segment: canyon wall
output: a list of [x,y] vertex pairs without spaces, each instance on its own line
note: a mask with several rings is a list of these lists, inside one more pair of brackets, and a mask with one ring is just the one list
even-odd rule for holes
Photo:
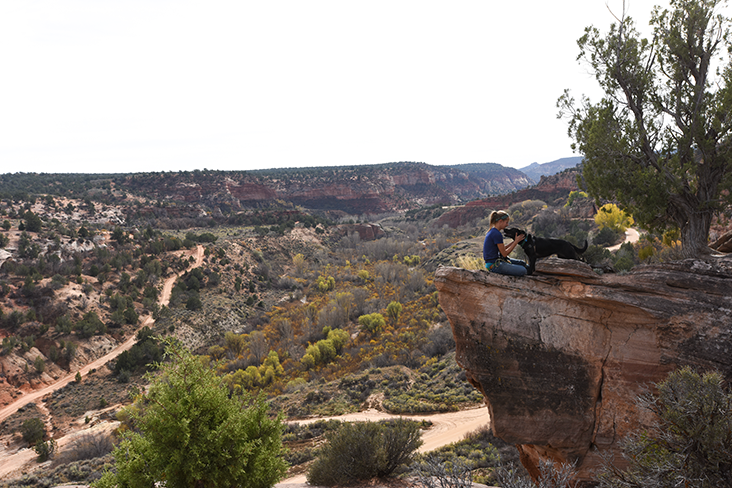
[[515,191],[526,187],[532,183],[526,175],[515,169],[489,163],[450,167],[405,162],[376,165],[311,168],[297,168],[243,172],[196,171],[190,172],[128,175],[116,182],[116,189],[143,195],[147,198],[169,203],[181,202],[200,205],[208,209],[218,208],[236,210],[266,207],[275,203],[297,205],[309,209],[334,211],[355,215],[401,211],[435,204],[454,205],[493,195]]
[[618,442],[627,434],[652,422],[648,412],[639,410],[634,402],[638,395],[678,367],[688,364],[700,370],[719,369],[729,382],[732,378],[732,259],[688,260],[671,264],[639,266],[626,275],[598,275],[585,263],[551,258],[538,262],[536,275],[518,278],[448,267],[437,268],[435,279],[441,306],[450,320],[457,347],[457,359],[472,384],[482,392],[491,414],[493,434],[517,446],[523,463],[534,476],[540,459],[577,462],[581,481],[588,485],[604,453],[612,453],[617,464],[623,465]]

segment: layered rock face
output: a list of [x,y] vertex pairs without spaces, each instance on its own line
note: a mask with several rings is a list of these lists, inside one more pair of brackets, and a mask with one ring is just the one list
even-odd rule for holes
[[297,168],[243,172],[196,171],[192,172],[130,175],[115,182],[117,189],[142,194],[149,198],[166,202],[183,202],[213,208],[220,207],[234,210],[265,207],[279,200],[311,209],[333,211],[354,215],[399,211],[435,204],[453,205],[488,196],[518,190],[531,184],[529,178],[518,170],[491,163],[455,166],[433,166],[422,163],[401,162],[378,165],[307,168]]
[[582,262],[551,258],[538,262],[536,275],[518,278],[448,267],[437,268],[435,279],[441,306],[451,322],[457,347],[457,362],[466,370],[469,381],[483,393],[491,414],[493,434],[518,446],[523,463],[535,477],[540,459],[577,462],[581,481],[589,486],[593,471],[601,464],[601,453],[613,453],[616,464],[623,467],[619,441],[629,433],[651,423],[649,412],[639,410],[635,403],[636,396],[680,366],[689,365],[700,370],[719,369],[729,382],[732,378],[732,260],[701,261],[689,260],[672,264],[637,267],[626,275],[598,275]]

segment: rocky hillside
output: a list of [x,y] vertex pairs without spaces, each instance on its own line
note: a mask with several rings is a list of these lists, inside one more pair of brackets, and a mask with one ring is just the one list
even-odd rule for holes
[[729,383],[732,378],[732,261],[728,258],[714,258],[710,261],[691,260],[659,265],[638,266],[626,275],[596,274],[584,263],[553,258],[538,263],[536,276],[517,278],[447,267],[439,268],[434,276],[440,303],[450,321],[457,346],[457,362],[466,370],[469,381],[483,393],[490,411],[494,435],[518,446],[524,466],[536,475],[540,459],[577,462],[581,479],[588,482],[604,455],[611,454],[617,463],[623,463],[618,443],[627,434],[649,425],[649,413],[638,410],[635,400],[644,387],[663,380],[669,372],[687,364],[701,371],[718,369]]
[[[488,212],[492,210],[506,209],[513,204],[529,200],[540,200],[551,206],[563,205],[571,191],[578,190],[577,180],[578,169],[572,168],[551,176],[542,176],[537,185],[526,188],[506,194],[493,196],[470,202],[465,205],[445,213],[440,218],[436,224],[440,226],[445,225],[454,228],[463,225],[476,219],[488,216]],[[591,217],[597,211],[593,208],[587,208],[587,213],[584,217]]]

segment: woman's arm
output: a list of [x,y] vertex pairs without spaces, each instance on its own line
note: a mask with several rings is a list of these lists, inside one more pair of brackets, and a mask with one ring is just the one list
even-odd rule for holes
[[506,246],[502,243],[497,244],[498,249],[500,253],[503,257],[508,257],[511,252],[513,251],[520,241],[524,239],[525,235],[520,233],[513,242]]

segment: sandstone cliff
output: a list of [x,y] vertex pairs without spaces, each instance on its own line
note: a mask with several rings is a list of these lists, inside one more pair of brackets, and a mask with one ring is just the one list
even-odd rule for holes
[[732,259],[707,262],[691,260],[670,264],[636,267],[629,275],[597,275],[584,263],[551,258],[537,263],[537,275],[517,278],[447,267],[438,268],[435,279],[441,305],[450,320],[457,345],[457,359],[473,385],[483,393],[491,414],[494,435],[517,445],[524,464],[534,475],[540,458],[578,462],[581,479],[588,482],[604,451],[612,453],[617,464],[623,461],[617,444],[625,435],[651,422],[647,412],[637,410],[635,399],[642,389],[664,379],[670,371],[687,364],[702,370],[717,369],[732,381]]

